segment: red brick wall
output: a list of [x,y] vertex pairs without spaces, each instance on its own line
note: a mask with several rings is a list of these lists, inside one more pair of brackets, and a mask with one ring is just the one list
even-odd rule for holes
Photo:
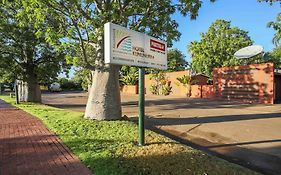
[[191,96],[189,97],[196,98],[214,98],[215,96],[214,90],[214,86],[212,85],[191,85]]
[[[179,77],[185,76],[183,75],[189,76],[191,75],[190,71],[187,70],[185,71],[169,72],[165,73],[167,80],[171,82],[172,89],[170,90],[172,91],[170,95],[177,96],[187,96],[188,91],[189,93],[189,89],[188,87],[184,87],[177,79]],[[145,90],[146,94],[152,94],[150,90],[150,86],[155,83],[155,81],[150,79],[151,75],[150,74],[146,74],[148,75],[145,75]]]
[[215,95],[217,98],[221,98],[225,99],[234,100],[234,99],[254,102],[264,103],[268,103],[273,104],[274,98],[273,92],[274,80],[274,67],[273,63],[265,63],[263,64],[255,64],[239,66],[219,68],[215,68],[213,71],[213,79],[215,91]]

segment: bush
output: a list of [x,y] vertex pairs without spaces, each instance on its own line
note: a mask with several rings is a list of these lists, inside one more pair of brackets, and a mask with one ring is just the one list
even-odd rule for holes
[[82,90],[81,84],[76,82],[72,80],[69,80],[65,78],[60,78],[59,80],[58,78],[58,82],[60,85],[62,90]]
[[153,93],[151,94],[161,95],[159,94],[164,95],[168,95],[172,92],[171,88],[172,89],[171,83],[163,72],[155,72],[151,74],[150,79],[155,81],[155,84],[152,84],[150,87],[150,91]]
[[121,77],[120,81],[121,85],[137,85],[138,83],[138,69],[136,67],[122,66],[121,71]]
[[191,77],[189,76],[183,75],[182,77],[178,77],[176,78],[178,82],[179,81],[183,86],[188,87],[186,86],[191,83],[190,82]]

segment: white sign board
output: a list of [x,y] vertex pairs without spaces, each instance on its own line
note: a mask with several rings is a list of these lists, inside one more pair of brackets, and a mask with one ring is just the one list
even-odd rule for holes
[[162,69],[167,69],[167,43],[157,39],[141,33],[134,31],[128,29],[118,25],[111,23],[106,23],[104,27],[105,47],[105,63],[143,67],[157,68]]

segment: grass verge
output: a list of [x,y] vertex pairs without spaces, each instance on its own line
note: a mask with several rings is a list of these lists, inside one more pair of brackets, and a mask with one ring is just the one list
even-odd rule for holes
[[74,154],[78,156],[87,167],[96,175],[143,174],[153,174],[157,175],[176,174],[200,174],[227,175],[256,174],[255,172],[212,156],[202,152],[183,145],[151,131],[146,130],[146,146],[142,147],[135,146],[138,136],[138,131],[137,127],[134,123],[127,121],[105,121],[85,120],[82,113],[55,108],[44,105],[38,104],[27,103],[15,105],[14,100],[7,96],[0,96],[0,98],[39,118],[51,131],[55,132]]

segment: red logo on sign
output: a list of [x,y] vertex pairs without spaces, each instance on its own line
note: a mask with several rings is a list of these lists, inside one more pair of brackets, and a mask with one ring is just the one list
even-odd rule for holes
[[150,47],[156,50],[162,51],[165,52],[165,44],[162,43],[152,39],[150,39]]

